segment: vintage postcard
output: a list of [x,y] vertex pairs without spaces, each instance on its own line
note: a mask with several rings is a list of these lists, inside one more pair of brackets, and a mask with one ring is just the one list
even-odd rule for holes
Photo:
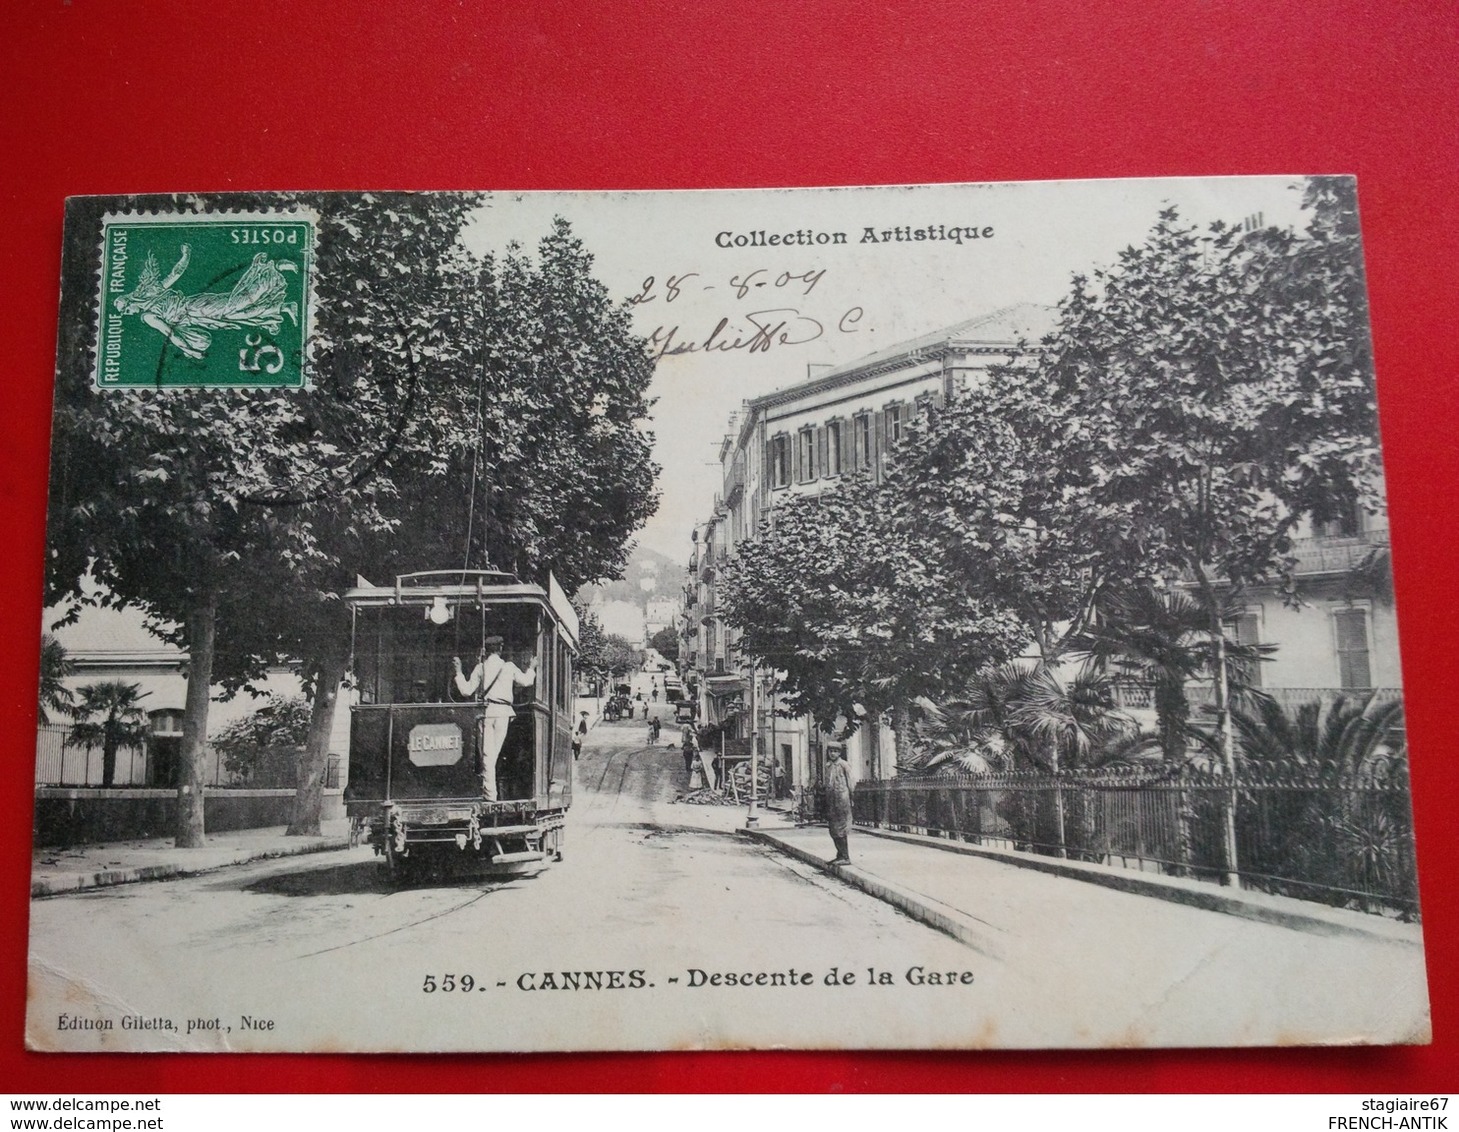
[[37,755],[27,1043],[56,1051],[485,1051],[1058,1048],[1426,1043],[1430,1028],[1357,186],[1351,178],[1295,176],[710,192],[247,193],[75,198],[67,203],[54,419]]

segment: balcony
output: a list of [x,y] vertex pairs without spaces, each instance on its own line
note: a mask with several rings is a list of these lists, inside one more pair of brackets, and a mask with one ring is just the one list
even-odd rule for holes
[[[1329,702],[1341,696],[1350,701],[1360,701],[1372,696],[1380,702],[1402,699],[1402,688],[1345,689],[1331,688],[1272,687],[1259,689],[1263,693],[1272,698],[1285,709],[1290,711],[1309,703],[1320,701]],[[1215,701],[1214,687],[1210,683],[1190,684],[1186,690],[1191,707],[1196,710],[1213,706]]]
[[744,456],[740,455],[736,458],[725,480],[724,498],[726,505],[732,507],[743,494],[746,480]]
[[[1341,695],[1352,701],[1374,696],[1382,703],[1403,697],[1400,688],[1353,689],[1280,687],[1259,689],[1288,711],[1315,701],[1330,701]],[[1114,705],[1123,710],[1154,710],[1153,689],[1151,685],[1135,681],[1119,681],[1112,688]],[[1190,707],[1196,712],[1214,705],[1214,688],[1209,682],[1187,684],[1185,691]]]
[[1388,548],[1390,531],[1386,528],[1365,531],[1349,536],[1323,536],[1294,540],[1292,554],[1297,563],[1295,573],[1299,576],[1307,576],[1348,573],[1364,563],[1375,551]]

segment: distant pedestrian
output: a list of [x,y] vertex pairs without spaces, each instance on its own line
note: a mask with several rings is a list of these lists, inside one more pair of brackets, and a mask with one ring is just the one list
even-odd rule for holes
[[842,750],[837,747],[830,747],[830,764],[826,771],[826,805],[829,831],[836,850],[836,857],[829,862],[833,865],[850,865],[848,842],[852,813],[852,787],[850,771]]
[[682,729],[681,736],[682,750],[686,773],[692,775],[694,768],[694,762],[698,752],[698,743],[697,734],[692,724],[686,723]]
[[649,740],[651,745],[657,745],[660,736],[661,726],[659,718],[655,716],[649,720]]
[[579,758],[585,737],[589,728],[588,717],[588,712],[584,709],[580,714],[580,719],[574,731],[571,746],[573,757],[575,761]]

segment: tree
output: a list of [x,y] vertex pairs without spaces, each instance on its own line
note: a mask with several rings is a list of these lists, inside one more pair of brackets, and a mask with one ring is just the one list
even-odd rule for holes
[[50,713],[71,714],[75,701],[74,693],[65,683],[66,678],[74,673],[75,667],[61,642],[49,633],[42,634],[38,719],[41,724],[50,724]]
[[[463,568],[494,566],[542,581],[550,569],[567,590],[621,574],[630,536],[656,507],[650,435],[643,431],[652,366],[644,342],[632,334],[625,304],[615,303],[590,273],[592,261],[565,221],[557,220],[532,259],[513,249],[504,259],[473,263],[443,253],[455,214],[437,221],[438,283],[424,293],[395,297],[424,338],[403,337],[400,347],[421,357],[409,372],[418,407],[390,458],[369,483],[372,523],[336,508],[316,517],[314,534],[327,553],[297,586],[274,623],[301,629],[296,645],[315,704],[300,773],[300,791],[290,832],[317,833],[334,697],[349,649],[349,621],[339,597],[359,572],[375,578],[461,561]],[[388,349],[371,337],[390,305],[354,313],[341,363]]]
[[1257,770],[1280,775],[1295,772],[1352,775],[1381,773],[1393,760],[1401,761],[1406,752],[1403,736],[1404,705],[1401,699],[1384,699],[1374,694],[1363,697],[1338,696],[1329,701],[1314,700],[1289,710],[1270,697],[1249,709],[1238,709],[1232,713],[1240,741],[1241,762]]
[[[1305,877],[1317,882],[1316,897],[1344,905],[1355,898],[1365,908],[1369,900],[1353,891],[1388,891],[1412,900],[1416,895],[1412,864],[1412,822],[1406,791],[1373,789],[1406,773],[1402,702],[1372,695],[1311,702],[1287,710],[1272,700],[1232,712],[1240,743],[1239,757],[1248,777],[1267,787],[1259,797],[1250,789],[1238,827],[1261,835],[1248,837],[1244,869],[1260,877]],[[1294,894],[1313,899],[1313,886],[1303,885]]]
[[605,636],[601,622],[597,615],[574,600],[573,605],[579,621],[577,672],[590,681],[596,695],[601,695],[601,684],[608,674],[604,659]]
[[1034,769],[1054,776],[1053,833],[1059,856],[1066,852],[1064,797],[1059,778],[1068,771],[1103,766],[1117,742],[1134,731],[1134,721],[1114,709],[1108,677],[1088,666],[1071,676],[1062,676],[1046,663],[1022,661],[984,667],[961,695],[939,704],[920,698],[919,731],[931,748],[912,770],[924,772],[948,765],[981,774],[993,769]]
[[[754,539],[740,547],[726,569],[723,587],[725,617],[744,632],[740,640],[745,652],[785,675],[782,686],[786,707],[795,714],[810,714],[824,725],[903,708],[920,694],[935,698],[958,687],[985,664],[1012,656],[1028,638],[1016,615],[982,596],[974,581],[931,553],[915,532],[917,523],[897,494],[860,478],[818,497],[794,496],[780,506]],[[905,719],[899,719],[898,733],[906,733]]]
[[1023,625],[1023,644],[1031,644],[1046,664],[1054,665],[1089,622],[1103,585],[1133,568],[1134,549],[1080,490],[1073,488],[1060,464],[1061,452],[1038,435],[1042,421],[1013,370],[1004,370],[988,386],[958,391],[946,408],[923,415],[898,451],[884,487],[895,499],[900,536],[988,607],[999,609]]
[[622,676],[641,669],[644,662],[644,653],[624,637],[614,634],[607,634],[604,639],[602,655],[602,661],[605,671],[612,676]]
[[273,693],[250,713],[230,723],[214,737],[213,746],[222,757],[224,767],[232,774],[255,785],[277,786],[271,765],[280,751],[287,761],[288,781],[293,781],[298,749],[306,742],[311,716],[311,702],[305,695],[286,697]]
[[[1150,686],[1156,719],[1155,743],[1168,766],[1180,766],[1191,743],[1209,744],[1207,729],[1192,725],[1187,685],[1192,680],[1213,674],[1218,652],[1211,638],[1212,618],[1199,596],[1180,588],[1163,588],[1145,581],[1111,584],[1101,595],[1098,615],[1072,647],[1086,656],[1094,668]],[[1236,592],[1223,595],[1218,616],[1223,627],[1221,644],[1228,666],[1228,686],[1234,699],[1253,700],[1261,695],[1248,679],[1275,646],[1242,644],[1230,638],[1224,628],[1243,608]],[[1122,752],[1129,756],[1148,744],[1150,736],[1140,735]]]
[[143,747],[148,735],[147,716],[139,702],[147,693],[141,693],[138,685],[119,681],[107,681],[83,686],[80,690],[80,700],[73,712],[75,722],[66,740],[67,745],[90,748],[101,747],[103,754],[103,787],[114,785],[117,752],[121,747],[138,748]]
[[[1022,431],[1058,459],[1057,487],[1128,545],[1138,549],[1146,577],[1168,574],[1190,577],[1207,615],[1215,691],[1215,729],[1227,774],[1235,774],[1235,737],[1231,720],[1231,670],[1221,618],[1221,592],[1280,575],[1289,567],[1292,532],[1304,516],[1325,520],[1375,496],[1378,474],[1375,409],[1354,215],[1340,182],[1310,181],[1305,201],[1315,214],[1305,238],[1267,228],[1243,235],[1219,222],[1202,234],[1166,209],[1142,245],[1125,249],[1115,267],[1077,278],[1040,356],[1012,365],[1000,378],[1026,400]],[[1235,884],[1234,795],[1226,811],[1228,879]]]
[[666,660],[670,662],[677,662],[679,654],[679,637],[677,631],[672,627],[666,627],[659,630],[650,637],[649,644],[655,650]]
[[[1208,616],[1215,658],[1217,729],[1231,765],[1228,659],[1224,652],[1219,590],[1281,574],[1297,522],[1306,514],[1320,520],[1345,512],[1359,496],[1370,499],[1378,478],[1375,411],[1365,324],[1351,286],[1357,267],[1354,218],[1341,205],[1341,193],[1308,185],[1315,220],[1305,239],[1268,229],[1243,236],[1218,222],[1202,235],[1167,208],[1143,244],[1126,250],[1115,267],[1076,281],[1042,355],[1011,370],[1032,410],[1022,416],[1032,436],[1058,456],[1061,487],[1140,551],[1146,576],[1171,571],[1191,577]],[[1333,286],[1348,297],[1335,309],[1326,291]]]
[[513,247],[500,261],[489,258],[479,267],[473,300],[465,310],[461,330],[477,361],[477,431],[465,471],[474,487],[466,501],[475,518],[470,554],[528,576],[550,566],[569,593],[586,583],[620,577],[629,555],[629,537],[657,508],[651,432],[645,427],[652,403],[646,394],[655,368],[645,339],[633,333],[627,301],[615,301],[592,273],[593,258],[563,218],[556,218],[531,258]]

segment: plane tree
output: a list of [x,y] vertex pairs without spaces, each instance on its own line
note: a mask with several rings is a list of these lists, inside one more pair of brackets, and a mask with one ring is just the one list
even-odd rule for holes
[[1379,475],[1374,395],[1350,181],[1317,178],[1305,191],[1313,219],[1304,235],[1265,228],[1247,234],[1218,223],[1201,232],[1167,208],[1142,245],[1126,249],[1115,266],[1075,280],[1055,331],[1038,357],[1004,375],[1004,385],[1022,399],[1018,429],[1058,462],[1052,484],[1132,548],[1145,578],[1188,579],[1206,613],[1216,687],[1216,729],[1231,766],[1230,677],[1222,620],[1229,593],[1255,581],[1280,580],[1291,568],[1292,537],[1304,516],[1323,521],[1375,501]]
[[819,496],[796,495],[776,507],[773,518],[728,562],[723,585],[725,617],[742,631],[741,646],[747,654],[779,672],[782,703],[794,714],[810,714],[826,727],[841,717],[854,727],[859,719],[890,711],[898,716],[897,735],[906,732],[905,708],[919,696],[938,697],[960,685],[985,664],[1003,661],[1020,649],[1028,636],[1016,615],[988,598],[916,534],[917,521],[904,496],[861,477]]
[[241,637],[261,633],[280,654],[297,658],[314,707],[299,772],[299,789],[290,833],[318,833],[330,731],[350,649],[350,622],[342,597],[359,576],[378,582],[419,569],[494,568],[542,581],[549,569],[570,593],[584,583],[617,577],[626,561],[629,536],[657,506],[650,436],[644,429],[652,369],[645,346],[630,331],[626,310],[591,275],[591,259],[565,222],[558,220],[531,256],[518,249],[479,262],[451,253],[437,262],[438,288],[427,311],[405,306],[410,334],[380,342],[369,331],[390,313],[384,306],[350,324],[348,346],[332,357],[345,388],[357,388],[393,374],[403,399],[408,378],[415,405],[386,461],[354,491],[367,503],[363,514],[326,497],[303,505],[322,553],[291,583],[268,592],[261,607],[257,595],[241,594],[233,624]]

